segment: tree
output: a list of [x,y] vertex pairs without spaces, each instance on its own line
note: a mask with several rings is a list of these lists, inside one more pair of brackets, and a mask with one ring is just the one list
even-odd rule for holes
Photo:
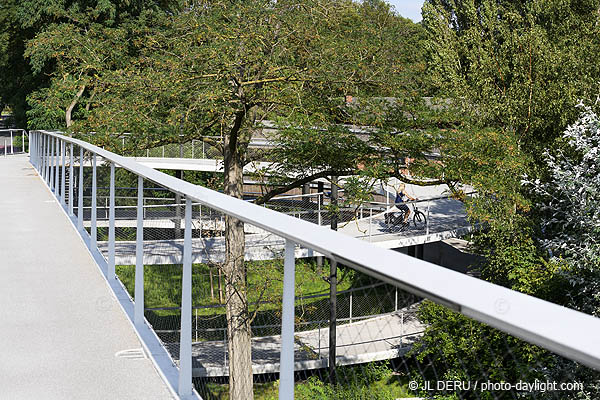
[[[391,96],[397,86],[395,70],[401,65],[394,52],[399,37],[408,21],[396,17],[384,2],[374,1],[357,4],[349,0],[327,1],[240,1],[218,0],[211,2],[187,2],[182,12],[170,14],[143,13],[126,28],[119,27],[58,25],[30,43],[28,54],[34,65],[46,65],[50,60],[58,65],[49,90],[35,93],[30,97],[40,111],[53,113],[71,109],[72,132],[95,132],[84,137],[110,149],[117,135],[125,131],[134,132],[129,151],[163,144],[196,139],[212,144],[222,152],[224,160],[224,193],[239,198],[243,195],[243,166],[253,160],[248,148],[250,140],[264,120],[276,121],[298,140],[286,140],[287,151],[278,161],[285,173],[295,168],[298,174],[286,181],[287,188],[297,187],[316,178],[350,174],[357,170],[356,155],[370,150],[365,143],[345,129],[329,129],[340,120],[340,109],[346,96]],[[251,398],[252,384],[250,333],[251,316],[248,311],[244,259],[244,227],[240,220],[226,216],[225,234],[227,253],[224,272],[227,309],[230,392],[231,398]],[[91,50],[84,48],[69,53],[65,51],[75,38],[84,42]],[[301,158],[310,168],[304,169],[294,164]],[[95,59],[108,49],[108,61]],[[128,44],[124,49],[119,44],[125,37]]]
[[546,163],[549,179],[543,181],[539,179],[523,181],[537,196],[537,208],[541,216],[542,243],[552,257],[566,263],[561,272],[568,281],[570,289],[566,297],[568,306],[596,316],[600,316],[600,161],[600,120],[590,107],[583,107],[583,111],[578,120],[564,131],[563,138],[569,147],[545,152]]
[[457,101],[462,99],[464,112],[485,126],[510,128],[514,130],[524,151],[539,161],[542,151],[559,136],[566,126],[576,118],[574,107],[580,99],[595,100],[600,92],[599,84],[600,68],[595,61],[600,53],[599,18],[600,1],[594,0],[499,0],[427,0],[423,8],[423,23],[429,33],[428,50],[430,59],[429,68],[431,79],[441,92]]
[[[94,65],[81,64],[79,70],[71,70],[60,63],[62,56],[67,56],[62,60],[81,61],[81,53],[96,50],[105,50],[108,54],[96,53],[97,63],[109,59],[115,52],[126,47],[127,41],[115,42],[116,48],[98,48],[93,44],[99,42],[99,35],[115,38],[117,28],[149,10],[171,12],[178,9],[180,0],[143,1],[77,0],[57,1],[27,0],[23,1],[7,0],[0,5],[0,101],[10,105],[15,115],[17,126],[55,129],[65,126],[70,103],[77,102],[93,93],[93,88],[89,87],[93,77]],[[39,38],[34,63],[29,64],[27,57],[27,46]],[[42,104],[47,97],[57,103]],[[27,118],[27,113],[33,105],[33,109]],[[80,93],[83,84],[87,89]],[[27,99],[35,91],[36,96]],[[59,76],[63,79],[53,79]]]

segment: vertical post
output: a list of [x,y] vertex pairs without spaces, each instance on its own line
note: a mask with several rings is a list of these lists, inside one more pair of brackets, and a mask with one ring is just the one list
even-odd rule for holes
[[162,158],[166,157],[165,156],[165,147],[163,144],[162,149]]
[[322,223],[321,211],[322,197],[322,193],[320,193],[317,198],[318,212],[318,222],[317,220],[319,227]]
[[[175,193],[175,209],[174,232],[174,239],[181,239],[181,199],[182,201],[180,193]],[[183,170],[175,170],[175,177],[178,179],[182,179]]]
[[426,223],[426,235],[429,235],[429,224],[430,206],[430,201],[428,201],[427,206]]
[[45,182],[48,183],[48,146],[47,135],[43,135],[41,140],[42,144],[42,157],[43,177]]
[[115,280],[115,165],[112,161],[110,168],[110,176],[109,197],[110,201],[109,208],[109,214],[108,251],[108,263],[107,280]]
[[404,313],[402,310],[401,315],[401,319],[400,336],[400,347],[402,347],[402,343],[404,332]]
[[78,191],[78,221],[77,225],[78,229],[83,229],[83,196],[84,182],[83,178],[84,162],[84,149],[80,146],[79,168]]
[[7,143],[5,138],[4,140],[4,155],[6,158],[7,154]]
[[73,210],[73,198],[74,192],[73,194],[74,176],[74,165],[73,167],[74,158],[73,153],[74,147],[72,143],[70,144],[69,153],[69,158],[70,156],[69,162],[70,166],[69,167],[69,191],[68,198],[69,196],[68,209],[69,215],[72,216],[74,215]]
[[329,380],[330,384],[335,385],[337,381],[336,377],[336,313],[337,303],[336,298],[337,282],[337,261],[332,259],[330,261],[330,302],[329,341]]
[[51,150],[49,155],[50,159],[49,172],[50,172],[49,179],[49,186],[52,191],[54,188],[54,160],[55,142],[53,137],[49,136],[48,138],[50,142],[50,150]]
[[320,327],[320,323],[319,321],[318,330],[318,351],[319,361],[321,358],[321,334]]
[[373,210],[371,206],[369,216],[369,242],[371,242],[372,238],[372,216]]
[[144,320],[144,273],[143,250],[143,180],[142,176],[138,176],[137,216],[136,254],[135,284],[134,303],[134,322],[137,326],[143,324]]
[[31,144],[29,140],[28,141],[28,146],[25,145],[25,138],[26,134],[24,129],[22,132],[22,138],[23,150],[24,152],[27,148],[27,152],[30,156],[31,150]]
[[280,363],[280,371],[279,400],[287,400],[294,399],[294,322],[295,278],[295,243],[290,240],[286,240],[285,248],[284,271],[283,293],[282,316],[282,327]]
[[192,138],[192,158],[191,156],[192,160],[195,156],[195,151],[194,142],[195,142]]
[[11,150],[11,154],[14,154],[13,136],[13,130],[10,130],[10,142]]
[[[329,278],[330,288],[329,302],[330,308],[329,333],[329,374],[330,384],[335,385],[337,381],[336,376],[336,336],[337,314],[337,261],[333,259],[330,259],[330,274]],[[337,208],[338,202],[338,194],[337,177],[332,176],[331,181],[331,194],[330,205],[331,209],[330,222],[330,226],[332,230],[337,230],[338,226],[338,212]]]
[[60,181],[61,189],[61,201],[64,207],[66,204],[66,192],[65,194],[66,188],[66,143],[63,139],[61,142],[62,164],[61,183]]
[[59,146],[59,139],[55,137],[55,146],[54,161],[55,165],[54,178],[54,189],[55,195],[58,199],[59,195],[59,151],[60,153]]
[[184,243],[183,262],[182,289],[181,318],[180,341],[180,369],[178,391],[179,396],[187,396],[192,394],[192,295],[192,247],[191,216],[192,206],[190,198],[186,198],[185,213]]
[[97,245],[97,164],[97,158],[96,154],[93,154],[92,161],[92,188],[91,211],[91,250],[95,249]]
[[[29,141],[29,152],[30,160],[33,160],[33,163],[37,170],[37,164],[36,151],[37,149],[35,143],[35,133],[30,133],[29,137],[28,135]],[[31,151],[31,147],[33,143],[33,152]]]
[[350,297],[349,314],[349,322],[352,323],[353,307],[353,293],[354,292],[350,291]]
[[398,290],[396,287],[395,292],[395,311],[399,310],[398,309]]

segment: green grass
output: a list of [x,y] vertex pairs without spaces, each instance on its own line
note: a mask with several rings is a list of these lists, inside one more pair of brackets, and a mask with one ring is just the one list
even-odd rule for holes
[[[337,371],[339,384],[332,386],[315,376],[300,382],[295,382],[295,400],[393,400],[399,398],[410,398],[415,396],[408,388],[408,379],[393,372],[386,363],[371,363],[352,367],[340,367]],[[228,399],[228,385],[222,384],[207,383],[198,387],[204,399],[223,400]],[[278,381],[268,383],[254,384],[254,396],[256,400],[278,400]]]
[[[162,307],[179,307],[181,300],[181,265],[151,265],[144,268],[144,285],[145,307],[149,308]],[[280,308],[283,279],[283,263],[279,260],[274,261],[247,262],[248,274],[248,298],[250,303],[261,301],[268,301],[274,303],[259,305],[262,310]],[[323,278],[329,274],[329,265],[325,263],[321,268],[314,263],[298,261],[296,265],[296,296],[304,296],[329,292],[329,285]],[[218,287],[218,273],[216,268],[212,267],[213,277],[213,289],[214,297],[211,297],[209,268],[206,264],[193,264],[192,269],[192,297],[194,306],[219,304]],[[116,266],[117,275],[132,296],[135,288],[135,266]],[[350,286],[352,277],[346,271],[338,270],[338,276],[342,278],[338,284],[338,290],[347,290]],[[219,308],[199,309],[197,315],[207,315],[219,313],[224,313],[224,309]],[[157,310],[158,315],[167,315],[178,314],[178,311],[164,310]]]

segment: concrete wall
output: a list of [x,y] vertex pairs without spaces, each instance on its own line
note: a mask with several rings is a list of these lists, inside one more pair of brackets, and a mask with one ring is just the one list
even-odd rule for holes
[[467,252],[467,242],[460,239],[449,239],[447,240],[421,245],[404,247],[395,249],[395,250],[453,270],[463,273],[478,275],[478,266],[483,261],[483,257]]

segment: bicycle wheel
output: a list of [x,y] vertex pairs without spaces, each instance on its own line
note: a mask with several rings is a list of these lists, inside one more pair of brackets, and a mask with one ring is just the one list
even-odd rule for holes
[[414,216],[413,218],[413,222],[415,227],[420,230],[425,228],[426,222],[426,218],[424,214],[420,211],[416,211]]

